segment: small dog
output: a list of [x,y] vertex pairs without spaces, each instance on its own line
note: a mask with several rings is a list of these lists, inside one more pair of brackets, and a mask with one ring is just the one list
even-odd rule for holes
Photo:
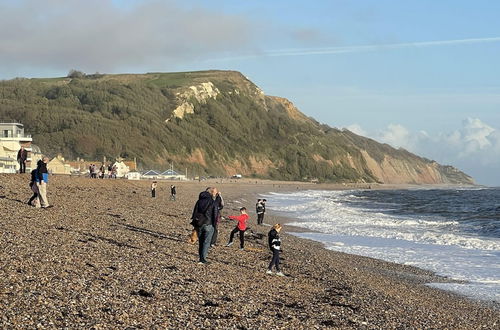
[[188,238],[188,243],[193,244],[195,244],[197,242],[198,238],[198,234],[196,229],[193,229],[191,233]]

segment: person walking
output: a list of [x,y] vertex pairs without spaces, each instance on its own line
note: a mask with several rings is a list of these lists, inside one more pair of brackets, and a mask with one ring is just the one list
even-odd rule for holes
[[47,168],[47,164],[49,159],[45,156],[43,159],[38,161],[37,166],[37,179],[36,183],[40,200],[41,206],[42,208],[46,208],[53,207],[49,203],[47,197],[47,185],[49,180],[49,176]]
[[262,202],[262,199],[258,199],[256,204],[257,222],[258,225],[262,225],[263,224],[264,210],[264,206]]
[[174,185],[172,185],[170,186],[171,192],[170,200],[171,200],[175,201],[176,199],[176,186]]
[[224,207],[224,202],[223,198],[221,194],[217,189],[218,188],[214,188],[215,190],[215,198],[214,203],[215,201],[216,215],[216,220],[214,226],[214,233],[212,237],[211,243],[211,247],[216,246],[217,242],[218,234],[218,226],[221,220],[221,211]]
[[282,250],[281,245],[281,241],[279,235],[279,233],[283,227],[279,224],[275,224],[269,232],[268,237],[269,248],[273,254],[271,261],[266,272],[268,274],[273,274],[272,267],[275,266],[277,276],[284,276],[280,269],[280,254]]
[[28,154],[23,145],[21,147],[17,154],[17,160],[20,166],[19,173],[25,173],[26,171],[26,163]]
[[155,198],[156,196],[157,181],[153,181],[151,185],[151,192],[152,198]]
[[267,200],[266,199],[262,199],[262,203],[261,201],[263,208],[263,212],[261,216],[261,224],[265,223],[264,222],[264,218],[266,211],[266,204]]
[[216,189],[209,187],[207,190],[200,193],[198,200],[195,205],[193,211],[191,224],[196,228],[198,235],[199,247],[198,251],[199,255],[199,264],[208,264],[207,257],[211,241],[214,231],[214,226],[216,219],[215,195]]
[[240,208],[240,215],[238,216],[229,216],[229,219],[238,221],[238,223],[236,227],[231,231],[229,241],[226,246],[228,247],[232,245],[234,236],[237,232],[239,232],[240,244],[240,250],[244,250],[244,234],[247,228],[246,225],[247,220],[248,221],[249,217],[247,213],[247,211],[245,207],[241,207],[243,208]]

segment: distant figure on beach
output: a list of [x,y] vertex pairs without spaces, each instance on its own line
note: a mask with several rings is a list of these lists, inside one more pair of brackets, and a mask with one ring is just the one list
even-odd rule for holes
[[214,231],[214,225],[216,221],[216,214],[215,201],[216,189],[210,187],[205,191],[201,192],[193,210],[192,219],[191,223],[195,228],[197,230],[199,243],[199,264],[208,264],[207,257],[209,248]]
[[215,197],[214,201],[215,205],[214,205],[216,213],[215,218],[216,216],[216,220],[214,224],[214,232],[212,236],[211,243],[211,247],[215,246],[217,244],[218,232],[218,226],[221,220],[221,211],[224,207],[224,201],[221,194],[218,190],[217,188],[213,188],[214,190]]
[[151,192],[152,198],[155,198],[156,196],[157,181],[153,181],[151,185]]
[[117,173],[118,169],[116,165],[113,165],[112,170],[112,176],[115,180],[117,177]]
[[45,156],[43,159],[38,161],[36,172],[37,170],[36,183],[37,187],[41,205],[42,208],[47,208],[51,207],[49,204],[47,197],[47,187],[49,176],[47,168],[47,164],[49,159]]
[[104,179],[104,175],[106,172],[106,164],[102,163],[101,168],[101,172],[99,177],[102,179]]
[[37,171],[38,170],[34,169],[31,172],[31,180],[29,184],[30,187],[33,193],[33,196],[29,199],[30,200],[26,203],[37,208],[41,208],[39,197],[38,189],[36,184],[37,178]]
[[257,222],[258,225],[262,225],[263,224],[264,210],[264,206],[262,202],[262,199],[258,199],[256,204]]
[[97,169],[95,164],[91,164],[89,168],[90,176],[92,178],[97,178]]
[[25,150],[24,146],[21,146],[21,147],[17,154],[17,160],[20,166],[19,173],[25,173],[26,171],[27,152],[27,150]]
[[231,231],[229,241],[226,246],[228,247],[232,245],[233,243],[234,235],[238,232],[239,232],[240,244],[240,250],[244,250],[244,234],[247,228],[246,225],[247,220],[248,221],[249,217],[247,213],[247,209],[245,207],[241,207],[243,208],[240,208],[240,215],[238,216],[229,216],[229,219],[238,221],[238,223],[236,227]]
[[284,276],[280,269],[280,252],[282,251],[281,246],[281,241],[279,235],[279,233],[283,227],[279,224],[275,224],[272,228],[268,234],[268,241],[270,250],[273,254],[272,259],[268,267],[267,274],[273,274],[272,270],[273,264],[275,267],[277,276]]
[[176,199],[176,186],[174,185],[172,185],[170,186],[171,192],[170,200],[171,200],[175,201]]
[[262,225],[264,221],[264,218],[266,210],[266,204],[267,200],[266,199],[262,199],[263,212],[261,222]]

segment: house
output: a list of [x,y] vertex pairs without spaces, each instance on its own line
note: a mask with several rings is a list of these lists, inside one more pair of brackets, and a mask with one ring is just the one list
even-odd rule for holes
[[17,161],[17,154],[22,145],[28,152],[28,156],[26,164],[26,171],[29,173],[35,164],[32,164],[32,159],[31,146],[32,140],[31,135],[26,135],[24,132],[24,125],[16,122],[5,122],[0,124],[0,173],[15,173],[19,169],[19,165]]
[[114,161],[113,166],[116,166],[116,176],[119,177],[125,177],[130,171],[130,167],[125,164],[123,159],[121,158],[117,158],[115,162]]
[[71,174],[72,170],[70,164],[66,163],[64,159],[61,154],[59,154],[54,158],[48,162],[47,167],[48,171],[52,174],[67,174],[67,175]]
[[129,180],[140,180],[141,178],[141,173],[139,172],[133,171],[135,172],[130,172],[125,175],[125,178]]
[[162,178],[172,180],[187,180],[186,176],[178,173],[172,169],[170,169],[165,171],[160,174]]
[[145,179],[159,179],[161,177],[160,173],[154,170],[148,170],[142,174],[142,178]]

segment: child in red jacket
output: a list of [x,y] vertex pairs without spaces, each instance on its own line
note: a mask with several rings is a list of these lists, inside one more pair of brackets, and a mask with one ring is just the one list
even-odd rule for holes
[[229,241],[226,246],[231,246],[233,243],[233,239],[235,234],[239,231],[240,243],[240,250],[244,250],[244,232],[247,230],[246,223],[248,221],[249,217],[246,211],[247,211],[245,207],[241,207],[243,208],[240,208],[240,215],[238,216],[229,216],[229,219],[238,221],[237,225],[231,232]]

